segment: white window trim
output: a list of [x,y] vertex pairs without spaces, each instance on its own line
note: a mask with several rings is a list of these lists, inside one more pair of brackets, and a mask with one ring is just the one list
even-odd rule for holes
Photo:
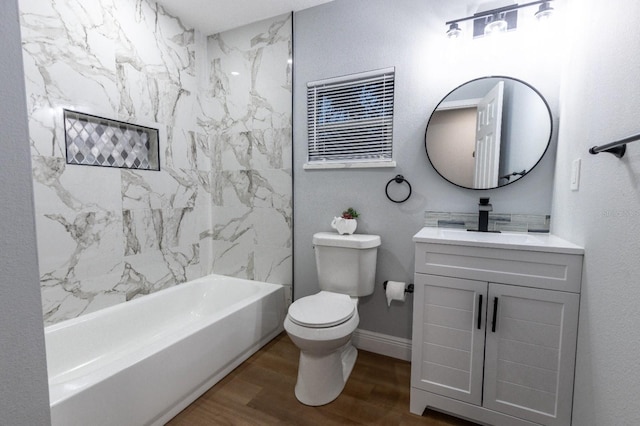
[[[333,169],[362,168],[391,168],[396,167],[395,152],[393,149],[393,133],[391,139],[391,145],[392,151],[390,159],[359,159],[337,160],[309,160],[309,151],[307,151],[307,162],[303,164],[303,169],[308,170]],[[363,80],[373,77],[378,77],[384,74],[395,73],[395,67],[386,68],[375,70],[344,76],[326,79],[307,83],[307,88],[331,84],[349,83],[355,80]],[[307,133],[307,149],[309,149],[309,133]],[[392,129],[396,117],[392,116]],[[307,120],[309,120],[309,111],[307,107]]]
[[322,169],[335,169],[358,168],[393,168],[397,165],[395,160],[381,161],[362,161],[358,162],[354,160],[350,162],[308,162],[303,165],[303,169],[307,170]]

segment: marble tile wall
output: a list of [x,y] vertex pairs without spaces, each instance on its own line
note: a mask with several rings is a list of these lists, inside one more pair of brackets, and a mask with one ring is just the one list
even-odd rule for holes
[[[291,284],[291,138],[290,113],[291,103],[289,58],[291,24],[289,16],[240,30],[209,37],[190,29],[150,0],[55,0],[20,0],[22,35],[33,169],[37,232],[44,316],[47,325],[138,297],[213,272]],[[160,129],[160,171],[131,170],[67,165],[64,157],[63,108]],[[248,83],[237,84],[228,72],[238,61],[252,74]],[[207,59],[221,45],[213,41],[227,39],[224,49],[211,60]],[[268,75],[269,69],[276,70],[277,77]]]
[[292,24],[290,14],[208,37],[207,42],[209,69],[207,111],[211,112],[201,124],[216,141],[212,143],[213,173],[213,210],[214,226],[210,235],[212,250],[211,272],[263,281],[290,284],[292,280],[292,159],[291,90]]

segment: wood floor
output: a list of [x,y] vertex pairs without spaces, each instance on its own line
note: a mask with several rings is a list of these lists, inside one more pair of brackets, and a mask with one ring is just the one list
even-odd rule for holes
[[410,363],[360,350],[357,362],[342,394],[332,403],[319,407],[308,407],[298,402],[294,395],[299,352],[284,332],[264,347],[169,422],[169,426],[228,425],[355,425],[361,424],[375,425],[471,426],[471,423],[431,411],[422,417],[409,413]]

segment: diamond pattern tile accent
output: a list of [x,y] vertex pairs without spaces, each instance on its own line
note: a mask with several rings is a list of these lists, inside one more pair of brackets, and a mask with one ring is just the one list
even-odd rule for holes
[[158,145],[159,141],[157,129],[137,125],[99,117],[64,109],[65,134],[67,155],[67,164],[74,164],[150,170],[159,170]]

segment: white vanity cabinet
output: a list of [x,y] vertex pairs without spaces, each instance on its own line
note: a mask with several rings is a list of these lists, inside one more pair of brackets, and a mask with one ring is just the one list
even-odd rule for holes
[[492,425],[570,425],[583,249],[552,236],[530,236],[526,234],[485,235],[463,231],[425,228],[413,238],[416,243],[416,264],[413,328],[411,395],[411,413],[422,414],[427,407],[479,422]]

